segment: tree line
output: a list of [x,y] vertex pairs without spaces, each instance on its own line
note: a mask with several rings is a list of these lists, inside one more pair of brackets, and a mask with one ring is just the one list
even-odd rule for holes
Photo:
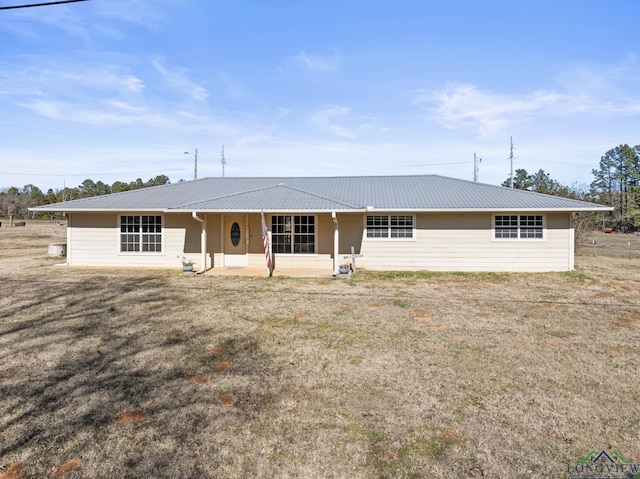
[[[598,218],[605,225],[618,231],[627,232],[635,231],[640,228],[640,144],[633,147],[623,144],[609,150],[601,157],[598,168],[591,170],[595,180],[588,187],[582,186],[567,186],[553,179],[542,169],[530,175],[525,169],[517,169],[514,174],[512,187],[520,189],[597,203],[615,208],[612,212]],[[511,183],[511,178],[507,178],[501,185],[509,187]],[[581,215],[585,217],[594,215]]]
[[608,151],[601,157],[598,168],[591,171],[595,178],[591,186],[595,201],[615,208],[611,216],[611,226],[620,231],[634,231],[640,227],[640,144],[632,147],[624,143]]
[[49,189],[46,193],[33,184],[26,185],[21,189],[12,186],[0,192],[0,215],[21,218],[33,217],[34,213],[29,213],[28,208],[77,199],[109,194],[162,185],[170,183],[169,178],[165,175],[159,175],[144,182],[141,178],[129,182],[117,181],[110,185],[100,181],[95,182],[88,178],[75,188]]

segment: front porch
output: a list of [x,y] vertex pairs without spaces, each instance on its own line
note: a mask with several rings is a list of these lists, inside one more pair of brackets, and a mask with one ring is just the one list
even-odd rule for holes
[[[296,277],[319,278],[333,278],[334,276],[331,270],[326,268],[276,268],[273,272],[272,277]],[[264,277],[268,277],[267,267],[245,267],[241,268],[223,267],[208,269],[204,274],[208,276],[241,276]],[[339,277],[345,277],[348,275],[336,275]]]

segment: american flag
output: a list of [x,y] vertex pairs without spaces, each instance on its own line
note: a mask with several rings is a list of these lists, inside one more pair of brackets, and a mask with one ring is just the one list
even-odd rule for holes
[[261,212],[261,221],[262,235],[263,243],[265,254],[267,266],[270,275],[271,273],[271,260],[269,252],[269,242],[264,214],[265,213]]

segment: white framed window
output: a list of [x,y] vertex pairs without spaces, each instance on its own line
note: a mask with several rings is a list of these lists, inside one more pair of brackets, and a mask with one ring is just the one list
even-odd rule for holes
[[413,215],[366,215],[366,238],[412,239],[414,236],[414,219]]
[[544,215],[494,215],[494,239],[544,239]]
[[295,254],[315,254],[316,227],[316,217],[312,215],[271,215],[272,249],[274,253]]
[[136,252],[147,253],[162,253],[162,216],[158,215],[120,215],[120,253]]

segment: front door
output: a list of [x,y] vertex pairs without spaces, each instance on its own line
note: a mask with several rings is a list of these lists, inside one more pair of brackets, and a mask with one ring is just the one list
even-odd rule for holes
[[245,219],[241,216],[226,216],[224,223],[224,267],[246,267],[247,263],[246,248],[246,240]]

